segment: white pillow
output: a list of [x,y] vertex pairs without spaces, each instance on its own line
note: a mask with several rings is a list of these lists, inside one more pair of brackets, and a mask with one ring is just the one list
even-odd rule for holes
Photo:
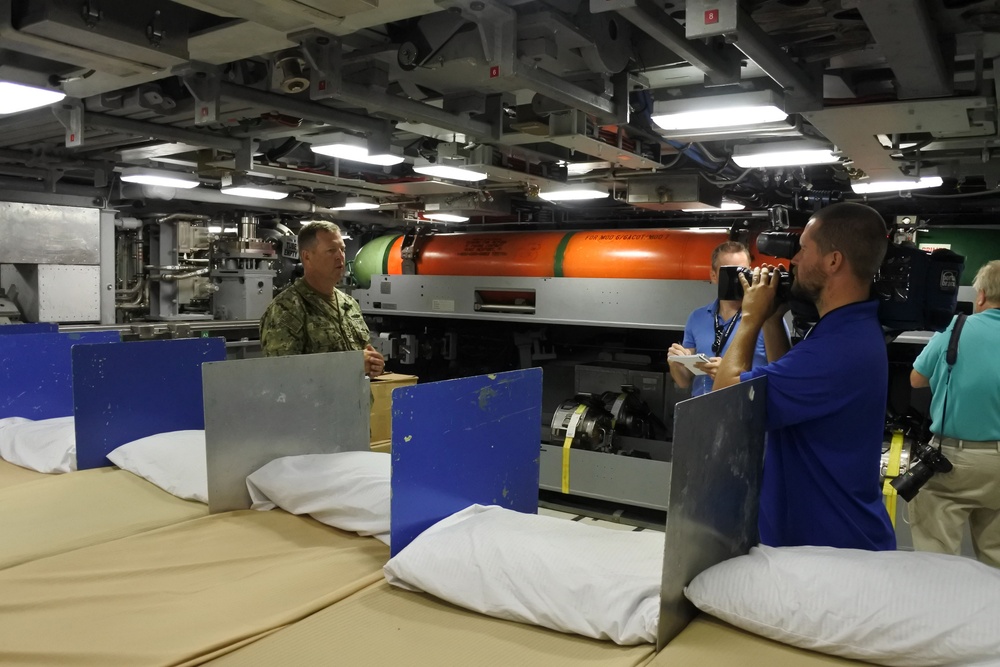
[[407,589],[428,592],[448,602],[493,616],[624,644],[655,643],[659,609],[659,595],[663,564],[664,534],[652,531],[626,532],[545,516],[521,513],[499,507],[474,505],[441,521],[426,530],[383,567],[388,583]]
[[0,457],[9,462],[42,473],[64,473],[76,470],[74,417],[69,416],[34,421],[29,419],[13,417],[0,420]]
[[369,451],[354,451],[328,454],[292,456],[275,459],[247,477],[247,487],[253,502],[252,509],[269,510],[276,506],[292,514],[308,514],[322,523],[347,531],[355,532],[365,536],[372,535],[388,544],[390,526],[391,470],[391,458],[389,454]]
[[205,430],[183,430],[152,435],[122,445],[107,455],[108,459],[116,465],[145,479],[169,493],[183,499],[208,503]]
[[878,552],[822,547],[759,547],[753,548],[749,554],[720,563],[697,576],[685,590],[687,597],[700,609],[734,625],[769,638],[803,648],[884,665],[912,667],[939,665],[1000,665],[1000,571],[967,558],[938,554],[900,551]]

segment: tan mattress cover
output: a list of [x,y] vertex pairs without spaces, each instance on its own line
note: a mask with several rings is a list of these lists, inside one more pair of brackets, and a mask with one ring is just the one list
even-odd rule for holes
[[4,460],[0,460],[0,490],[27,482],[48,478],[55,476],[44,473],[40,473],[14,464]]
[[366,665],[420,667],[475,666],[562,667],[632,667],[644,664],[653,653],[653,645],[625,647],[533,626],[493,618],[459,608],[426,595],[408,592],[390,586],[383,581],[272,635],[212,662],[212,667],[256,666],[313,667],[320,665]]
[[674,667],[690,665],[700,667],[790,667],[857,666],[867,664],[792,647],[739,629],[708,615],[700,614],[645,667]]
[[381,579],[389,548],[372,538],[364,538],[332,529],[306,517],[297,517],[280,511],[258,512],[247,510],[213,515],[28,563],[0,571],[0,663],[6,667],[18,665],[77,665],[126,666],[195,664],[311,614]]
[[108,541],[207,515],[207,504],[178,499],[132,473],[116,468],[100,468],[59,475],[45,475],[46,479],[14,486],[0,490],[0,569],[41,558]]

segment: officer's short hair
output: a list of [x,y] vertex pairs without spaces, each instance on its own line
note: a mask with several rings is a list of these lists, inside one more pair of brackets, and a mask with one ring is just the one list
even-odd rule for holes
[[978,291],[983,291],[987,301],[995,303],[1000,302],[1000,260],[992,260],[981,267],[977,273],[973,283],[973,288]]
[[714,249],[711,258],[711,266],[713,270],[718,270],[719,257],[723,254],[727,254],[744,253],[747,257],[747,259],[752,261],[752,257],[749,249],[745,244],[735,241],[725,241]]
[[332,223],[324,221],[314,221],[303,226],[298,233],[297,238],[299,250],[311,250],[315,245],[317,236],[319,232],[324,231],[335,234],[339,237],[342,236],[340,228],[336,225]]
[[863,282],[870,282],[876,274],[884,258],[888,245],[887,229],[881,216],[872,208],[862,204],[851,202],[841,202],[822,209],[812,217],[821,223],[814,226],[813,237],[820,251],[825,254],[835,250],[841,252],[847,260],[854,275]]

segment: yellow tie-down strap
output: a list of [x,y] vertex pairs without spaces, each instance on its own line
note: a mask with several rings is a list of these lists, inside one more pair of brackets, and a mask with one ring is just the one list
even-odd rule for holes
[[570,451],[577,427],[583,414],[588,407],[584,404],[579,404],[573,414],[567,427],[566,435],[564,440],[562,458],[561,491],[565,494],[569,494],[570,482]]
[[900,468],[900,461],[903,442],[903,433],[900,431],[894,431],[892,437],[889,451],[889,455],[883,488],[883,494],[885,498],[885,504],[893,527],[895,527],[897,497],[897,493],[895,488],[891,486],[892,480],[899,476]]

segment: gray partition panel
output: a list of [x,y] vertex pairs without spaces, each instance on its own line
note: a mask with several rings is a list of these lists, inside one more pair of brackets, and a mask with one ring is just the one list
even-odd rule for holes
[[657,646],[658,651],[682,630],[698,612],[683,594],[683,589],[696,575],[715,564],[746,553],[758,542],[757,522],[764,450],[766,378],[757,379],[678,403],[675,410],[673,459],[670,480],[670,497],[665,530],[665,549]]
[[361,352],[332,353],[205,363],[203,369],[209,508],[211,513],[249,508],[251,503],[245,482],[246,476],[272,460],[283,456],[369,450],[370,394]]

